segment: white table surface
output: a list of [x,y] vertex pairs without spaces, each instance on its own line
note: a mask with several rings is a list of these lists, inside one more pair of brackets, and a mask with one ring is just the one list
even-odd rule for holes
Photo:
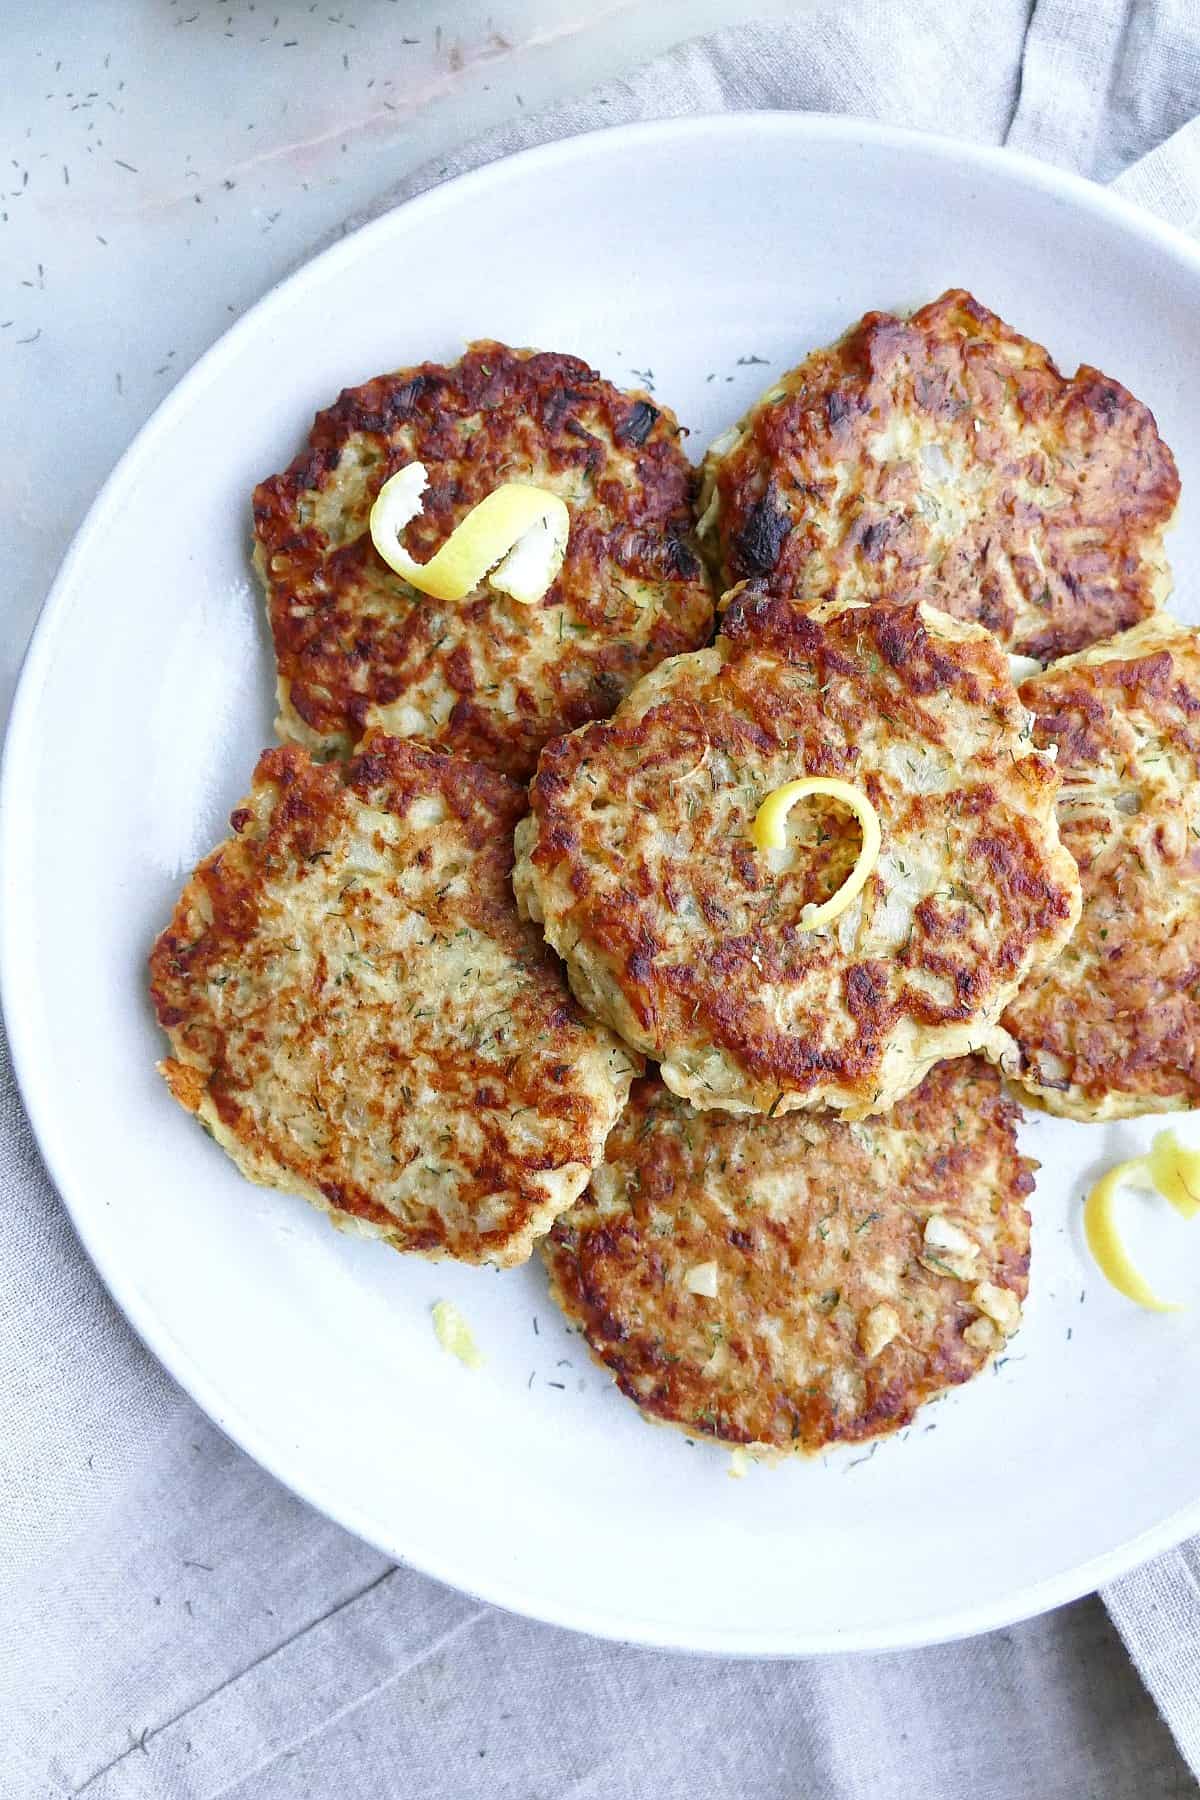
[[[0,721],[7,712],[26,641],[61,556],[106,474],[138,428],[200,353],[255,299],[426,159],[526,108],[587,88],[682,38],[747,17],[805,11],[813,0],[491,0],[189,0],[0,0],[0,367],[8,451],[0,466],[0,528],[6,557],[0,649]],[[1131,1668],[1113,1699],[1115,1741],[1129,1748],[1131,1769],[1150,1760],[1183,1793],[1186,1778]],[[1070,1637],[1081,1675],[1121,1660],[1112,1630],[1095,1600],[1077,1606]],[[345,1540],[346,1556],[371,1593],[384,1576],[374,1553]],[[1047,1646],[1037,1626],[1012,1634],[1013,1653],[1035,1661]],[[155,1607],[168,1600],[168,1575],[153,1567],[154,1547],[143,1547]],[[430,1595],[453,1614],[479,1611],[430,1583]],[[586,1640],[557,1639],[566,1662],[589,1656]],[[877,1681],[896,1658],[876,1660]],[[934,1665],[954,1652],[930,1652]]]

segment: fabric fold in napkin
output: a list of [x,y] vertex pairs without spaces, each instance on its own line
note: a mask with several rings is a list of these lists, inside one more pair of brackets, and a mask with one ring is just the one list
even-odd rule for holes
[[[797,1664],[694,1662],[575,1639],[495,1612],[399,1568],[296,1501],[221,1438],[133,1338],[91,1270],[39,1160],[0,1045],[0,1599],[0,1794],[113,1796],[473,1793],[705,1800],[732,1794],[907,1797],[918,1769],[922,1795],[1144,1796],[1184,1791],[1166,1736],[1133,1706],[1117,1643],[1097,1608],[1079,1608],[962,1645],[906,1655]],[[849,0],[687,44],[626,78],[526,119],[400,180],[375,211],[505,153],[609,124],[689,113],[764,108],[838,111],[1013,147],[1093,176],[1200,237],[1200,29],[1193,0],[981,0]],[[1103,1597],[1192,1769],[1200,1768],[1200,1545],[1195,1541],[1112,1584]]]

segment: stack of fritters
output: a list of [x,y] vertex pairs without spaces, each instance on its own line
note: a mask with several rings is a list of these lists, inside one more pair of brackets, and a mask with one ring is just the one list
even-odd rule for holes
[[[622,394],[576,359],[477,343],[453,368],[425,365],[351,389],[316,421],[307,451],[255,493],[256,548],[278,657],[281,749],[265,752],[230,838],[196,871],[152,957],[154,999],[173,1046],[166,1080],[252,1178],[288,1188],[404,1249],[510,1265],[541,1241],[555,1297],[622,1388],[650,1415],[724,1442],[803,1451],[894,1430],[921,1402],[978,1371],[1018,1326],[1027,1286],[1032,1165],[1020,1156],[999,1066],[1047,1108],[1087,1120],[1200,1100],[1200,654],[1193,632],[1158,611],[1170,585],[1161,540],[1179,495],[1175,466],[1145,406],[1093,368],[1072,377],[963,292],[953,292],[906,319],[874,314],[779,381],[706,458],[701,492],[672,415],[644,394]],[[414,460],[429,470],[427,502],[403,540],[421,561],[501,482],[529,482],[566,500],[571,530],[562,574],[532,608],[483,584],[459,603],[428,599],[380,560],[366,525],[383,481]],[[836,793],[801,799],[779,850],[758,848],[751,826],[769,793],[804,776],[846,782],[875,809],[883,844],[863,889],[827,923],[811,922],[856,864],[861,826]],[[693,507],[724,598],[713,642],[711,578],[696,550]],[[1015,687],[1008,652],[1050,665]]]

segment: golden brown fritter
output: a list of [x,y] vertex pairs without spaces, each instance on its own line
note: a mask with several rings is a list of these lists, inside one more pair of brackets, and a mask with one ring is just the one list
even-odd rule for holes
[[[674,415],[641,393],[623,394],[576,358],[480,342],[450,368],[427,363],[351,388],[315,420],[308,446],[285,473],[263,482],[254,493],[255,563],[264,582],[278,666],[279,732],[324,756],[348,752],[370,727],[417,739],[528,779],[544,741],[590,719],[607,716],[636,680],[665,657],[703,644],[712,630],[709,581],[691,541],[693,480]],[[538,606],[524,605],[484,584],[460,603],[439,602],[413,589],[378,557],[368,532],[369,511],[385,479],[413,460],[426,464],[430,483],[422,513],[403,533],[407,549],[427,561],[473,507],[506,480],[529,482],[560,495],[571,513],[570,537],[562,573]]]
[[1019,1323],[1029,1264],[1028,1195],[1035,1165],[1016,1154],[1015,1108],[1004,1099],[996,1072],[975,1058],[941,1064],[893,1113],[855,1125],[804,1115],[775,1120],[693,1110],[650,1075],[638,1082],[586,1195],[560,1219],[542,1246],[555,1296],[619,1386],[647,1415],[729,1443],[800,1452],[876,1436],[907,1424],[920,1403],[977,1373]]
[[871,312],[836,346],[816,352],[778,382],[706,459],[703,533],[714,536],[729,584],[745,579],[812,599],[919,596],[950,614],[984,623],[1012,651],[1046,662],[1133,625],[1160,605],[1172,585],[1161,541],[1179,499],[1178,472],[1149,411],[1119,384],[1086,364],[1067,380],[1043,348],[1018,334],[967,294],[954,289],[907,319]]
[[1036,715],[1038,744],[1057,747],[1063,785],[1057,806],[1062,840],[1078,862],[1084,899],[1080,924],[1059,960],[1029,977],[1002,1020],[1013,1041],[1004,1065],[1050,1112],[1092,1120],[1200,1107],[1200,633],[1164,615],[1029,679],[1020,691]]
[[[998,1018],[1026,973],[1059,953],[1079,913],[1078,873],[1060,844],[1053,810],[1059,778],[1035,749],[1003,653],[987,631],[912,604],[810,608],[745,593],[733,602],[715,647],[674,660],[643,680],[613,716],[547,746],[531,790],[532,816],[517,830],[516,894],[566,962],[576,996],[632,1045],[660,1060],[667,1085],[699,1107],[778,1112],[825,1106],[855,1117],[888,1110],[940,1058],[988,1048]],[[848,811],[829,805],[805,824],[804,801],[792,813],[786,850],[760,852],[747,835],[762,799],[782,784],[805,775],[844,778],[866,792],[882,823],[882,853],[862,895],[828,926],[805,929],[801,909],[832,894],[859,845]]]
[[200,863],[151,955],[152,997],[173,1053],[160,1067],[176,1099],[199,1119],[251,1180],[297,1192],[334,1217],[409,1251],[507,1265],[527,1258],[534,1239],[581,1192],[624,1103],[636,1061],[602,1028],[583,1020],[537,933],[519,921],[509,885],[511,831],[525,804],[520,789],[495,772],[382,737],[346,766],[316,764],[297,746],[265,751],[246,799],[231,816],[234,835]]

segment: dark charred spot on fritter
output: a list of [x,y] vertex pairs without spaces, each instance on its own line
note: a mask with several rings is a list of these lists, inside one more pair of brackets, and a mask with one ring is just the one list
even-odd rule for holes
[[617,427],[615,434],[617,441],[635,446],[642,446],[660,417],[660,410],[647,401],[635,400],[630,406],[627,414]]
[[785,541],[792,529],[791,515],[780,503],[773,484],[753,506],[744,522],[734,535],[732,543],[731,570],[735,579],[768,574],[776,568]]

